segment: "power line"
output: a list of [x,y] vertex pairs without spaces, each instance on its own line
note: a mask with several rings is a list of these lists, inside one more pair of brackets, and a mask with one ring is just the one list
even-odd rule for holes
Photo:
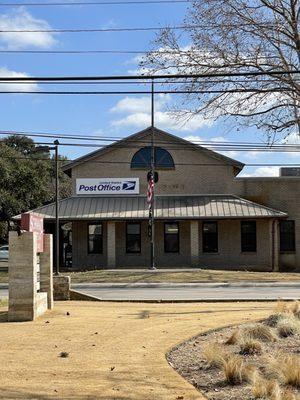
[[123,1],[94,1],[82,2],[83,1],[76,2],[56,2],[42,3],[38,2],[32,3],[24,2],[26,3],[0,3],[0,6],[6,7],[27,6],[25,7],[56,6],[101,6],[106,5],[104,6],[115,5],[133,5],[156,4],[166,4],[187,3],[191,3],[199,0],[146,0],[142,1],[132,0],[127,0]]
[[[0,29],[0,34],[3,33],[88,33],[99,32],[97,33],[106,32],[137,32],[152,31],[175,30],[202,29],[212,29],[218,27],[227,28],[225,27],[231,28],[235,26],[238,27],[252,25],[245,22],[244,24],[225,24],[210,26],[212,25],[190,25],[168,26],[160,26],[152,27],[154,26],[146,27],[132,27],[110,28],[58,28],[36,29]],[[272,24],[261,24],[261,27],[272,26]]]
[[[43,90],[37,91],[1,91],[0,89],[0,94],[11,94],[48,95],[132,95],[151,94],[151,91],[41,91]],[[296,90],[290,89],[280,89],[282,88],[275,89],[269,88],[271,89],[245,89],[211,90],[158,90],[154,91],[154,94],[211,94],[234,93],[268,93],[275,92],[273,93],[281,92],[296,92]]]
[[[128,82],[120,81],[95,81],[91,82],[83,81],[84,82],[78,81],[73,81],[60,82],[62,81],[54,82],[43,81],[43,85],[53,84],[58,85],[148,85],[151,83],[145,80],[146,81],[132,81]],[[210,80],[201,83],[203,84],[220,84],[224,83],[229,84],[243,84],[248,83],[246,84],[269,83],[277,83],[274,79],[267,78],[263,79],[257,79],[252,80],[248,79],[240,80],[241,79],[235,80],[228,80],[230,79],[222,80]],[[177,84],[188,85],[192,85],[196,83],[192,81],[182,80],[162,80],[160,81],[156,81],[156,85],[172,85]],[[15,81],[10,81],[5,83],[15,84],[17,85],[21,83]],[[300,82],[300,79],[294,77],[293,82]],[[24,81],[26,82],[22,82],[22,85],[27,84],[32,84],[32,82]]]
[[[253,152],[275,152],[282,153],[289,152],[296,153],[300,152],[300,145],[271,145],[273,146],[265,145],[237,145],[212,143],[204,145],[211,150],[222,152],[226,151]],[[60,146],[79,147],[89,147],[93,148],[102,149],[107,147],[107,145],[91,143],[60,143]],[[164,146],[165,149],[174,151],[179,150],[195,150],[195,146],[193,146],[193,143],[188,143],[174,144],[173,142],[171,147]],[[140,149],[142,144],[127,144],[115,142],[114,145],[115,148]],[[38,141],[40,142],[35,142],[35,145],[52,145],[52,142],[42,142]],[[200,146],[204,146],[203,144]]]
[[[172,49],[168,50],[109,50],[92,49],[88,50],[44,50],[17,50],[1,49],[0,53],[10,54],[21,53],[28,54],[26,53],[33,54],[94,54],[92,53],[99,54],[97,53],[104,54],[160,54],[158,55],[165,54],[174,55],[178,54],[182,55],[187,54],[189,55],[194,53],[199,54],[204,53],[203,51],[195,49],[191,50],[176,50]],[[278,56],[273,56],[265,55],[267,56],[258,57],[258,59],[278,59]]]
[[189,74],[185,73],[169,74],[141,75],[126,75],[104,76],[64,76],[32,77],[25,76],[23,77],[0,77],[0,82],[38,82],[49,81],[53,82],[64,81],[117,81],[146,80],[169,79],[182,79],[180,78],[193,79],[223,77],[235,77],[258,76],[270,76],[300,74],[300,69],[295,70],[283,71],[278,70],[262,71],[249,71],[225,73],[195,73]]
[[[1,159],[21,160],[34,161],[55,162],[55,160],[51,158],[45,158],[14,156],[1,156]],[[276,166],[281,167],[283,166],[300,167],[300,163],[249,163],[244,165],[244,167],[268,166]],[[201,166],[205,167],[209,166],[222,167],[228,167],[228,164],[212,163],[175,163],[175,165],[188,166]],[[118,161],[109,161],[89,160],[89,163],[102,164],[123,164],[130,165],[131,163],[130,161],[126,161],[122,160]],[[67,159],[65,160],[59,160],[60,163],[65,163],[77,161],[79,160],[75,159]]]
[[[79,140],[88,141],[86,140],[94,141],[98,141],[109,142],[109,144],[114,144],[125,139],[125,144],[129,143],[146,144],[150,144],[151,140],[143,139],[125,138],[121,136],[105,136],[99,135],[95,136],[84,134],[69,134],[53,133],[41,132],[13,131],[0,131],[0,135],[36,137],[39,137],[57,139]],[[258,147],[267,146],[267,147],[284,146],[284,148],[288,148],[290,146],[300,146],[300,143],[294,143],[286,144],[282,143],[276,144],[267,144],[260,142],[231,141],[219,141],[217,142],[213,140],[195,140],[191,141],[183,139],[185,142],[180,143],[184,146],[196,144],[204,146],[214,145],[215,147],[220,146],[240,146],[244,147],[249,146],[253,147],[254,146]],[[157,144],[167,144],[174,145],[174,141],[168,140],[161,140],[161,138]],[[179,141],[182,138],[178,137]]]

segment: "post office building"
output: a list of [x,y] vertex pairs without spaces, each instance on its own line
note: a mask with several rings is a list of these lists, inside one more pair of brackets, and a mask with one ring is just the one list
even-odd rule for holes
[[[298,270],[300,266],[300,176],[283,176],[267,178],[253,177],[239,177],[244,164],[155,128],[154,135],[155,170],[158,174],[158,181],[155,185],[155,259],[157,268],[183,268],[192,267],[257,270]],[[150,266],[149,213],[147,199],[147,174],[150,168],[151,152],[151,127],[86,155],[64,165],[62,170],[72,178],[73,195],[60,201],[59,208],[61,253],[60,258],[61,266],[73,270],[93,268],[144,268]],[[48,231],[54,226],[55,204],[50,204],[31,211],[43,217]]]

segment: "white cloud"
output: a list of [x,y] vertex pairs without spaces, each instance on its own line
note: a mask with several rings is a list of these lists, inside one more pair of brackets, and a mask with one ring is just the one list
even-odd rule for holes
[[[16,32],[9,32],[7,33],[1,33],[0,38],[0,42],[3,47],[9,49],[20,49],[27,48],[28,46],[40,48],[50,48],[55,42],[54,35],[46,32],[34,32],[30,33]],[[14,9],[7,13],[0,14],[0,30],[30,30],[49,29],[50,27],[46,20],[34,18],[25,8],[21,7],[22,8]]]
[[[151,103],[150,97],[126,97],[118,101],[116,105],[110,109],[110,112],[117,114],[128,114],[115,120],[110,123],[114,127],[133,127],[138,129],[148,127],[151,123]],[[174,131],[193,132],[200,128],[211,126],[213,122],[205,119],[201,116],[197,115],[190,119],[186,120],[174,116],[174,113],[165,110],[170,99],[170,95],[158,95],[155,102],[155,126],[156,126],[162,129],[170,129]]]
[[249,173],[242,173],[238,176],[243,177],[278,177],[279,175],[279,167],[275,166],[263,166],[265,167],[260,167],[254,170],[253,172]]
[[[211,146],[206,142],[224,143],[224,146],[226,146],[226,143],[229,143],[228,139],[225,138],[221,136],[214,137],[207,139],[197,136],[196,136],[191,135],[184,138],[199,145],[202,145],[201,143],[202,141],[204,147],[210,148]],[[216,148],[212,149],[214,151],[224,155],[231,158],[237,157],[239,154],[239,152],[232,150],[234,151],[218,151],[218,150],[217,146]],[[214,144],[209,143],[212,145]]]
[[[4,83],[0,84],[0,91],[19,91],[23,92],[30,91],[34,91],[38,90],[38,86],[35,82],[29,83],[25,83],[19,82],[21,83],[10,84],[12,83]],[[5,67],[0,67],[0,76],[3,77],[28,77],[29,75],[23,72],[18,72],[10,70]]]

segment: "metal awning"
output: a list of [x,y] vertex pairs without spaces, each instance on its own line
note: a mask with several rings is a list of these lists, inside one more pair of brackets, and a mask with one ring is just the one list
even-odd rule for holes
[[[184,195],[172,196],[167,195],[163,196],[156,196],[155,203],[155,217],[159,219],[222,219],[227,218],[232,219],[255,218],[286,218],[287,214],[233,195]],[[144,196],[100,196],[96,197],[76,196],[59,201],[59,218],[62,220],[91,220],[104,219],[109,220],[144,219],[148,219],[148,205]],[[55,204],[54,203],[29,211],[41,216],[47,220],[54,220],[55,216]],[[17,216],[13,219],[19,219],[21,216]]]

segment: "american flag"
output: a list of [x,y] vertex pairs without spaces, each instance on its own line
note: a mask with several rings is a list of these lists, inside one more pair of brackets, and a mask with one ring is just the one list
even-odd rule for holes
[[147,197],[147,202],[149,206],[149,210],[151,208],[153,199],[154,189],[154,178],[152,173],[151,173],[148,180]]

